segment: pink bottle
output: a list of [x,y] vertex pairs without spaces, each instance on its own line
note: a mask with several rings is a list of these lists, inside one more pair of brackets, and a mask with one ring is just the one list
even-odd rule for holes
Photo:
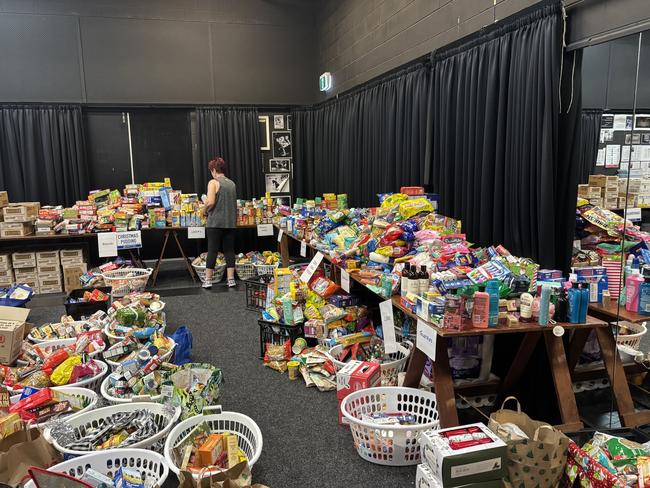
[[625,306],[627,311],[638,312],[639,306],[639,293],[640,285],[645,282],[638,269],[634,269],[631,275],[627,277],[626,282],[626,301]]

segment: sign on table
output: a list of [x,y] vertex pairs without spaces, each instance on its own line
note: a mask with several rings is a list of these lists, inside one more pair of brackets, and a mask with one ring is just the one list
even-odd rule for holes
[[142,248],[141,231],[130,231],[128,232],[117,232],[117,249],[120,250]]
[[273,224],[258,224],[257,227],[257,235],[261,237],[266,236],[273,236],[274,232],[273,231]]
[[117,244],[117,238],[116,233],[112,232],[106,232],[97,234],[98,252],[99,257],[113,257],[118,255]]
[[437,333],[434,328],[430,326],[420,319],[417,320],[417,330],[416,347],[426,354],[430,358],[435,362],[436,354]]
[[302,240],[304,241],[301,241],[300,254],[301,257],[306,257],[307,255],[307,248],[306,241]]
[[205,237],[205,227],[200,226],[202,227],[188,227],[187,232],[188,230],[188,239],[204,239]]
[[349,273],[345,270],[341,268],[341,287],[344,291],[349,293],[350,291],[350,277]]
[[277,241],[279,244],[282,240],[284,232],[281,228],[278,233],[277,240]]
[[300,278],[304,283],[308,283],[316,270],[322,261],[324,255],[319,251],[314,257],[309,264],[305,271],[301,274]]
[[391,300],[386,300],[379,304],[383,335],[384,339],[384,345],[385,353],[389,354],[397,352],[397,343],[395,335],[395,331],[393,311],[393,305]]

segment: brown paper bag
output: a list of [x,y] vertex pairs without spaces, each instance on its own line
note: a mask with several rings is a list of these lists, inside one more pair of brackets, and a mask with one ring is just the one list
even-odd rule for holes
[[[564,434],[548,424],[530,419],[528,415],[522,412],[519,402],[513,397],[508,397],[503,403],[501,409],[491,414],[488,427],[508,445],[507,464],[508,480],[514,488],[553,488],[557,486],[566,466],[569,439]],[[529,437],[527,439],[514,435],[502,425],[507,423],[515,424]],[[517,403],[517,411],[502,408],[509,399],[514,399]]]
[[18,484],[22,479],[29,479],[28,468],[33,466],[43,468],[47,468],[62,461],[62,455],[42,437],[42,433],[37,429],[27,429],[15,433],[0,442],[0,482],[12,485]]
[[263,485],[257,484],[251,485],[252,481],[251,473],[247,462],[244,461],[225,471],[213,474],[205,473],[201,473],[198,479],[194,478],[190,472],[182,471],[179,475],[179,488],[268,488]]

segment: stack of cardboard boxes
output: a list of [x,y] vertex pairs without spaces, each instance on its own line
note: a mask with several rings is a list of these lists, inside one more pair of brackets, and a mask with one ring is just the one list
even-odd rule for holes
[[4,254],[0,255],[0,286],[9,286],[15,283],[26,284],[32,288],[35,293],[58,293],[71,290],[79,287],[79,277],[88,269],[83,260],[83,251],[79,249],[63,249],[32,252],[15,252],[10,255]]
[[595,175],[589,175],[589,184],[583,184],[578,186],[578,197],[586,199],[593,205],[599,206],[609,210],[638,207],[643,208],[650,207],[650,177],[642,178],[635,177],[627,178],[620,178],[617,176]]
[[40,207],[40,203],[36,202],[8,203],[7,192],[0,192],[0,207],[2,210],[2,222],[0,222],[0,237],[4,238],[21,237],[30,235],[34,233],[34,221],[38,218],[38,214]]

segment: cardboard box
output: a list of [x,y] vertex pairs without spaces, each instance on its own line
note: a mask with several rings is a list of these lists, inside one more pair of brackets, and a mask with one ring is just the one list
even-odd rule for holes
[[36,252],[36,257],[37,263],[40,267],[41,264],[45,265],[56,264],[58,265],[60,263],[59,250],[54,250],[50,251],[42,251]]
[[349,362],[336,374],[337,380],[337,397],[339,405],[338,412],[340,425],[348,424],[340,409],[341,401],[352,392],[381,385],[381,370],[379,364],[354,360]]
[[7,191],[0,191],[0,208],[6,207],[9,204],[8,193]]
[[56,276],[61,277],[61,267],[58,263],[56,264],[37,264],[37,270],[39,277],[54,277]]
[[61,285],[49,286],[43,286],[39,284],[38,289],[38,293],[40,294],[57,293],[62,293],[63,289]]
[[57,289],[62,292],[62,281],[61,277],[46,277],[44,278],[39,276],[38,279],[39,288],[41,292],[45,289]]
[[603,189],[599,187],[588,186],[588,198],[602,197]]
[[5,238],[22,237],[30,235],[34,233],[34,227],[32,222],[0,222],[0,237]]
[[61,249],[59,253],[60,253],[60,261],[62,265],[71,264],[79,264],[83,263],[83,249]]
[[63,281],[64,289],[67,293],[75,289],[80,288],[81,284],[80,281],[80,277],[87,272],[87,266],[84,262],[83,264],[67,265],[63,267]]
[[37,273],[36,268],[14,268],[15,281],[20,283],[31,282],[37,282],[38,277]]
[[[429,466],[425,464],[421,464],[417,466],[416,477],[416,482],[415,484],[416,488],[443,488],[443,485],[438,482]],[[503,488],[503,482],[500,480],[492,480],[490,481],[485,481],[478,483],[471,483],[458,488]]]
[[0,270],[4,270],[3,271],[7,270],[12,269],[11,255],[9,254],[0,254]]
[[21,349],[22,340],[24,339],[25,323],[29,313],[29,309],[17,307],[12,307],[0,306],[0,363],[5,364],[12,364],[17,358]]
[[14,269],[25,268],[36,268],[36,258],[35,253],[31,252],[17,252],[12,254],[12,261]]
[[[507,474],[506,469],[507,445],[502,441],[483,424],[477,423],[467,425],[438,430],[429,430],[421,434],[419,440],[422,458],[428,466],[434,478],[444,487],[456,487],[474,483],[484,487],[484,483],[504,478]],[[450,435],[460,435],[468,430],[480,432],[487,438],[488,442],[468,447],[454,447],[450,442]]]
[[589,202],[591,205],[598,206],[602,206],[603,202],[602,198],[598,197],[600,198],[589,198]]
[[19,203],[11,203],[2,209],[5,222],[20,222],[33,221],[38,218],[38,212],[40,208],[40,202],[21,202]]
[[578,185],[578,196],[582,197],[587,198],[589,193],[589,185],[585,184],[582,184]]
[[7,286],[13,284],[14,280],[14,274],[13,270],[9,269],[10,270],[0,270],[0,286]]
[[607,179],[607,175],[589,175],[589,179],[588,182],[589,186],[596,187],[602,187],[606,186]]

